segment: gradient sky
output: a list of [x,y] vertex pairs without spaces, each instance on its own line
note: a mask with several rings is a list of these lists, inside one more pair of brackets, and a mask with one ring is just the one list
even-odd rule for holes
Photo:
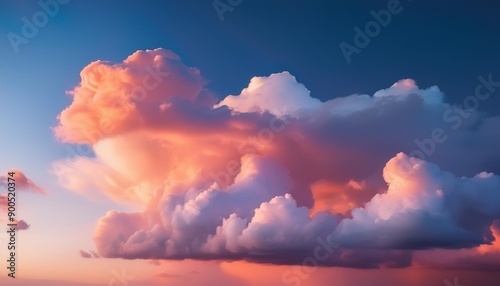
[[[500,285],[500,133],[500,1],[492,1],[334,1],[111,1],[0,0],[0,113],[3,124],[0,139],[0,171],[18,170],[18,217],[30,226],[18,232],[17,279],[8,278],[5,267],[0,268],[1,285],[372,285]],[[362,29],[375,18],[370,12],[386,9],[395,4],[400,11],[348,62],[339,46],[342,42],[355,46],[356,26]],[[58,8],[32,35],[23,35],[24,23],[44,14],[43,2]],[[336,248],[317,268],[310,265],[319,237]],[[129,89],[152,84],[144,99],[137,100]],[[0,235],[0,260],[7,257],[4,231]],[[234,5],[220,17],[214,5]],[[26,42],[13,46],[12,34],[25,37]],[[6,223],[5,207],[0,207],[0,222]],[[152,74],[151,70],[167,70],[168,76]],[[103,119],[113,127],[102,133]],[[4,175],[0,201],[5,202]],[[96,137],[87,135],[96,129],[102,132]]]

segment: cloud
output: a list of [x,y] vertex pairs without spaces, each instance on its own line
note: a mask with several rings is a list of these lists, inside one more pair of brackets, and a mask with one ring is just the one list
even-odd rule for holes
[[81,257],[86,258],[100,258],[100,257],[96,251],[88,251],[88,252],[83,250],[79,250],[79,253]]
[[27,222],[23,220],[20,220],[15,223],[17,223],[16,230],[27,230],[30,226]]
[[100,257],[96,251],[89,251],[89,252],[92,256],[94,258],[100,258]]
[[141,213],[123,213],[112,211],[99,221],[94,237],[98,252],[105,257],[113,257],[155,259],[242,259],[258,262],[271,262],[277,264],[290,264],[299,263],[313,253],[317,247],[329,257],[319,262],[324,265],[339,265],[365,268],[386,265],[400,267],[409,264],[409,253],[398,251],[353,251],[348,249],[336,250],[337,246],[329,245],[325,240],[327,234],[333,230],[338,222],[338,216],[324,212],[318,213],[312,220],[306,207],[298,207],[294,199],[285,191],[292,186],[286,182],[290,179],[283,168],[270,159],[254,156],[243,157],[241,172],[237,177],[234,184],[223,190],[218,189],[213,185],[204,190],[193,190],[181,195],[168,195],[160,201],[157,209]]
[[79,253],[81,257],[86,258],[92,258],[92,255],[89,253],[83,250],[79,250]]
[[[10,169],[10,170],[5,173],[5,174],[0,176],[0,183],[4,189],[5,188],[7,187],[9,182],[7,178],[12,178],[15,180],[15,184],[16,190],[22,190],[43,194],[47,194],[47,192],[41,187],[36,184],[25,175],[21,170],[15,169]],[[10,171],[14,173],[13,177],[8,176],[6,173],[10,173]]]
[[202,105],[213,104],[215,98],[204,90],[204,81],[198,69],[185,66],[177,55],[169,51],[161,49],[138,51],[131,55],[120,64],[111,64],[101,61],[95,61],[84,68],[80,74],[82,83],[69,93],[73,98],[72,104],[58,115],[59,124],[54,130],[57,137],[66,142],[79,143],[94,143],[106,136],[114,135],[149,125],[154,126],[157,119],[168,121],[177,110],[170,110],[168,106],[173,102],[186,101]]
[[[329,213],[319,213],[312,219],[307,208],[297,206],[295,200],[286,191],[291,188],[290,179],[284,169],[271,159],[250,155],[242,159],[241,171],[236,178],[235,183],[223,190],[218,189],[215,184],[204,190],[192,190],[180,195],[169,195],[163,198],[156,209],[141,213],[120,213],[113,210],[100,220],[94,235],[94,239],[99,253],[106,257],[140,258],[147,259],[243,259],[259,262],[272,262],[278,264],[289,264],[298,263],[311,254],[314,249],[319,247],[326,253],[335,252],[335,247],[327,244],[325,240],[327,234],[333,230],[338,221],[338,217]],[[343,250],[322,263],[326,265],[351,265],[357,267],[369,267],[396,261],[395,265],[408,265],[408,254],[379,251],[373,251],[364,256],[361,252]],[[341,255],[356,257],[360,259],[340,261]]]
[[[280,264],[299,264],[319,251],[328,255],[317,263],[321,265],[366,268],[410,266],[415,252],[431,248],[449,249],[474,248],[493,243],[494,239],[490,226],[500,215],[498,211],[499,152],[500,136],[497,131],[500,118],[447,104],[442,91],[436,85],[422,90],[413,79],[404,79],[371,95],[355,94],[322,102],[310,96],[308,89],[287,72],[252,78],[239,95],[229,96],[217,103],[199,70],[185,66],[177,55],[166,49],[137,51],[121,63],[93,62],[83,69],[80,84],[70,92],[74,101],[58,115],[59,123],[54,129],[56,137],[65,142],[90,145],[90,152],[74,152],[65,160],[55,162],[53,171],[68,190],[90,196],[106,196],[118,202],[133,202],[143,207],[145,211],[132,213],[109,211],[99,221],[93,237],[100,256],[133,259],[228,259]],[[341,247],[329,246],[327,237]]]
[[309,249],[317,243],[315,239],[321,235],[323,231],[334,227],[336,223],[336,218],[330,215],[320,216],[315,220],[311,220],[308,209],[304,207],[297,207],[295,200],[288,193],[283,196],[277,196],[273,198],[268,202],[263,202],[259,207],[255,209],[253,216],[249,222],[246,218],[240,218],[234,213],[224,220],[221,226],[217,227],[215,235],[209,237],[207,241],[202,247],[206,251],[216,253],[227,251],[235,253],[241,252],[241,248],[247,251],[257,251],[261,256],[268,252],[273,255],[276,252],[285,251],[289,249]]
[[481,173],[471,178],[457,177],[453,174],[441,171],[436,165],[400,153],[389,161],[383,171],[383,175],[389,187],[385,193],[375,195],[372,199],[361,208],[357,208],[352,211],[352,217],[342,221],[332,234],[330,239],[345,246],[354,247],[358,246],[378,248],[406,249],[453,248],[468,248],[492,241],[490,226],[495,218],[500,218],[500,177],[489,173]]
[[4,194],[0,195],[0,208],[3,212],[7,212],[8,210],[8,198],[7,194]]
[[[26,176],[21,170],[15,169],[11,169],[0,176],[0,185],[2,189],[7,190],[10,183],[15,183],[15,189],[16,193],[9,193],[12,195],[4,194],[0,194],[0,210],[6,214],[8,213],[9,203],[9,198],[10,201],[18,199],[17,195],[17,191],[27,192],[31,192],[45,195],[47,192],[43,188],[39,186]],[[17,224],[16,229],[19,230],[25,230],[29,229],[30,225],[25,221],[21,219],[16,221]],[[8,218],[5,214],[1,220],[5,220]],[[14,181],[9,181],[9,178],[16,180]],[[10,177],[9,173],[15,173]]]
[[310,97],[310,92],[301,84],[297,82],[295,77],[288,72],[284,72],[269,75],[268,77],[253,77],[250,82],[247,88],[243,89],[239,96],[230,95],[224,98],[216,107],[221,106],[226,106],[235,111],[247,113],[250,112],[263,112],[267,111],[279,117],[294,115],[300,116],[301,112],[307,112],[318,108],[321,104],[320,100]]
[[444,269],[469,270],[492,271],[499,272],[500,268],[498,261],[500,261],[500,221],[496,219],[496,222],[492,224],[490,228],[493,238],[491,243],[468,249],[437,249],[417,251],[414,256],[414,263],[419,266],[434,269]]

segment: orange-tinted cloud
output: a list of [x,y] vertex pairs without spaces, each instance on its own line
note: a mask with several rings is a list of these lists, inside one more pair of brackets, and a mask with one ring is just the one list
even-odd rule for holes
[[[345,246],[356,247],[403,249],[456,248],[468,248],[493,241],[489,229],[494,219],[500,217],[500,192],[500,176],[486,173],[481,173],[471,178],[459,177],[439,169],[436,165],[399,153],[388,162],[382,174],[389,186],[385,193],[376,195],[367,203],[363,207],[355,209],[351,212],[352,218],[344,219],[334,231],[331,236],[331,240]],[[475,213],[474,217],[467,213]]]
[[120,64],[111,64],[101,61],[92,62],[80,72],[81,84],[69,93],[73,98],[73,103],[59,115],[59,124],[55,129],[56,136],[66,142],[83,143],[95,143],[104,138],[143,127],[154,128],[156,120],[170,121],[175,111],[160,106],[168,106],[171,101],[184,100],[202,105],[213,104],[215,100],[212,95],[204,90],[204,82],[198,69],[185,66],[177,55],[169,51],[159,49],[152,51],[138,51],[130,56]]
[[[444,101],[444,95],[436,86],[421,90],[412,79],[405,79],[371,95],[352,95],[322,102],[310,96],[309,91],[287,72],[253,78],[240,95],[227,97],[218,103],[205,85],[206,81],[197,69],[186,67],[172,51],[159,50],[138,51],[120,63],[97,61],[90,64],[81,72],[81,83],[69,93],[74,97],[71,105],[61,112],[55,134],[61,141],[92,145],[89,154],[77,153],[55,164],[54,171],[65,188],[88,195],[103,195],[120,202],[133,202],[144,206],[144,211],[135,213],[108,212],[99,222],[94,237],[99,254],[106,257],[157,259],[229,259],[284,264],[300,264],[320,246],[327,249],[328,257],[316,263],[323,265],[367,268],[374,267],[402,267],[411,265],[413,249],[474,247],[492,242],[486,231],[499,214],[492,206],[497,203],[498,176],[481,171],[500,172],[500,167],[491,167],[490,161],[498,157],[497,148],[500,138],[494,131],[500,120],[462,109],[455,116],[470,112],[455,129],[455,117],[443,118],[453,108]],[[341,247],[330,253],[327,237],[339,243]],[[416,180],[396,167],[403,163],[416,176]],[[441,131],[438,142],[434,139],[435,130]],[[443,172],[432,161],[452,173]]]

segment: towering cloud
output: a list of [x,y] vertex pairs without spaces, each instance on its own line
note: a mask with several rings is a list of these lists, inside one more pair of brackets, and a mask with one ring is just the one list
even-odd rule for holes
[[446,104],[444,94],[436,86],[421,90],[412,79],[405,79],[371,95],[351,95],[322,102],[312,97],[307,89],[287,72],[252,78],[239,95],[226,97],[217,103],[198,70],[185,66],[171,50],[137,51],[121,63],[93,62],[82,71],[80,84],[72,91],[73,101],[59,116],[59,124],[55,129],[56,136],[66,142],[91,145],[93,151],[54,164],[54,171],[67,189],[89,195],[103,195],[120,202],[126,201],[143,205],[144,212],[128,213],[110,211],[99,221],[94,238],[99,255],[106,257],[157,259],[237,259],[280,264],[302,264],[305,258],[318,256],[317,264],[353,267],[404,267],[412,264],[412,254],[431,248],[449,249],[468,248],[473,251],[495,242],[491,226],[500,216],[500,178],[493,173],[500,173],[498,146],[500,138],[495,131],[500,119]]
[[[204,90],[204,82],[198,69],[186,67],[174,53],[164,50],[159,49],[152,51],[138,51],[119,64],[111,64],[101,61],[94,61],[81,71],[81,84],[69,93],[73,98],[73,103],[59,115],[60,124],[55,129],[56,136],[66,142],[81,143],[95,143],[106,137],[141,128],[166,127],[165,123],[175,119],[176,112],[182,112],[188,103],[195,105],[208,106],[214,103],[215,99],[208,91]],[[177,102],[174,108],[170,109],[173,102]],[[173,124],[168,125],[172,127],[180,127]],[[164,123],[158,127],[159,122]]]

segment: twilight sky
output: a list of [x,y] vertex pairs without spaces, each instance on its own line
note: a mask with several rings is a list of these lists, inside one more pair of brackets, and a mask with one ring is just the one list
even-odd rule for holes
[[[133,285],[426,285],[500,285],[500,56],[500,1],[426,1],[260,1],[238,0],[192,1],[84,1],[74,0],[0,1],[0,82],[2,133],[0,140],[0,223],[7,224],[7,171],[17,172],[17,258],[16,279],[9,278],[5,266],[1,267],[1,285]],[[6,231],[0,232],[0,260],[8,259]]]

